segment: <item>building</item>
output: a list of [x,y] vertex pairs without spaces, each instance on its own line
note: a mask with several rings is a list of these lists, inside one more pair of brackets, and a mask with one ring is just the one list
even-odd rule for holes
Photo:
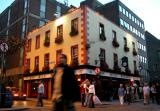
[[151,32],[146,31],[145,34],[147,46],[147,50],[148,62],[148,69],[150,70],[148,70],[150,77],[150,81],[155,82],[156,82],[160,81],[160,40],[155,37],[155,36],[150,33]]
[[105,16],[105,17],[113,22],[130,33],[137,39],[138,43],[138,56],[140,60],[140,65],[139,67],[141,68],[140,73],[143,77],[145,81],[149,81],[149,78],[147,70],[148,70],[147,56],[146,45],[145,34],[145,30],[144,21],[139,17],[132,11],[119,0],[113,0],[112,2],[108,3],[105,4],[101,6],[102,5],[93,5],[97,2],[99,1],[95,0],[91,1],[94,3],[88,2],[91,0],[86,0],[82,2],[81,5],[86,5],[97,11],[101,14]]
[[[22,40],[25,38],[27,33],[38,27],[43,25],[47,22],[56,18],[66,13],[69,8],[63,4],[60,3],[55,0],[15,0],[13,3],[0,14],[0,37],[4,37],[3,36],[10,38],[11,37],[18,37]],[[12,85],[16,86],[17,87],[21,87],[17,85],[19,80],[21,81],[22,77],[21,75],[24,69],[23,64],[24,59],[23,56],[24,51],[25,50],[21,49],[22,50],[15,53],[17,54],[11,55],[7,58],[6,67],[7,69],[6,74],[9,80],[13,81]]]
[[[83,7],[69,11],[68,13],[61,17],[55,20],[51,21],[43,26],[34,30],[28,34],[28,44],[25,51],[25,62],[24,85],[24,89],[29,97],[36,97],[37,91],[37,86],[40,80],[43,79],[45,84],[45,98],[51,98],[52,90],[52,71],[54,66],[57,62],[57,58],[59,54],[63,53],[67,55],[68,59],[68,64],[75,67],[75,72],[78,81],[82,81],[87,78],[91,80],[99,81],[103,84],[102,89],[97,91],[108,92],[106,87],[109,87],[108,82],[112,81],[115,87],[119,87],[119,82],[129,82],[132,80],[139,81],[138,68],[139,65],[137,53],[137,41],[132,35],[102,16],[93,10],[87,7],[83,6]],[[126,68],[122,67],[121,62],[125,56],[126,60],[127,58]],[[99,94],[107,94],[102,92]]]

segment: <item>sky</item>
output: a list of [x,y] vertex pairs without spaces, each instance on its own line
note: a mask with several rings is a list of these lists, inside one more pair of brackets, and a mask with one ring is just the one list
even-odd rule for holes
[[[146,30],[156,37],[160,39],[160,28],[159,30],[160,22],[160,0],[119,0],[123,3],[144,21],[145,25],[145,30]],[[0,0],[0,13],[14,1],[15,0]],[[71,5],[71,4],[75,6],[79,7],[80,2],[85,0],[68,0],[69,5]],[[112,0],[97,0],[104,4],[110,2],[114,0]],[[65,0],[56,0],[62,2]]]

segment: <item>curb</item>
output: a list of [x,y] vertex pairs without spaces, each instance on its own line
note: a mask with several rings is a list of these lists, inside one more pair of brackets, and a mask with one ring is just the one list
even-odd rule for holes
[[0,111],[21,111],[31,109],[29,108],[4,108],[0,109]]

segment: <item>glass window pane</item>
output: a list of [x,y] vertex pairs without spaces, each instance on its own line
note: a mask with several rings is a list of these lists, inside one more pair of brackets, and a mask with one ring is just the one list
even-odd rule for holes
[[120,19],[120,23],[123,27],[124,25],[124,23],[122,19]]
[[126,15],[128,18],[128,11],[126,11]]
[[131,14],[129,12],[129,19],[131,19]]
[[123,13],[125,16],[125,9],[123,7]]
[[132,20],[134,23],[134,16],[132,16]]
[[119,11],[122,12],[122,8],[119,4]]

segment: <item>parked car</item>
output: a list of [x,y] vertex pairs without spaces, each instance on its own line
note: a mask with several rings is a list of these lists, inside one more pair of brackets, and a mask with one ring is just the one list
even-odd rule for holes
[[26,94],[20,91],[15,87],[11,87],[11,89],[13,96],[13,100],[26,100]]

